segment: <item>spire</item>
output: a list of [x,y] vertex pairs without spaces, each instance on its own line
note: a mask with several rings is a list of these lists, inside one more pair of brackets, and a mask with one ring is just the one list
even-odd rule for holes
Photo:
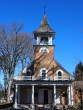
[[45,13],[44,16],[41,22],[40,26],[43,26],[48,25],[48,21]]
[[49,25],[46,15],[45,13],[44,16],[38,29],[34,31],[34,35],[36,39],[38,35],[43,35],[41,34],[46,35],[51,35],[54,40],[55,33],[51,28]]
[[48,21],[45,13],[44,16],[42,20],[39,28],[35,31],[33,32],[36,33],[48,33],[46,32],[51,33],[55,33],[50,27],[48,23]]

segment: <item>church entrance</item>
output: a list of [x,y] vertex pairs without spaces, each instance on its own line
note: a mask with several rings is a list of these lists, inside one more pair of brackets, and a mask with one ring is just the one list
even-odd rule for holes
[[48,104],[48,90],[44,90],[44,104]]
[[38,103],[41,104],[47,104],[51,103],[51,96],[50,98],[51,94],[50,90],[46,89],[39,89],[38,99]]

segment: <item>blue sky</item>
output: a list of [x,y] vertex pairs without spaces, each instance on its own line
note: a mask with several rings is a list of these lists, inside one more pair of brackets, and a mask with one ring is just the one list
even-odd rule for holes
[[[46,6],[46,13],[48,20],[49,23],[51,27],[56,33],[55,39],[53,42],[53,44],[57,45],[55,47],[55,59],[68,71],[72,74],[76,65],[80,60],[83,61],[83,0],[0,0],[0,23],[10,24],[11,22],[15,21],[20,23],[24,23],[25,25],[24,31],[30,32],[31,33],[39,27],[41,21],[44,14],[44,8],[42,7]],[[1,76],[0,76],[1,78],[3,77]]]

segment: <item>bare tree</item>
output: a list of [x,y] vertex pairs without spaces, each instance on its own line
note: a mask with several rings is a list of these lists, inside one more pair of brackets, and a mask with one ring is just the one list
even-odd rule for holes
[[0,81],[0,92],[2,89],[2,85]]
[[0,28],[0,66],[3,71],[4,75],[5,76],[6,76],[8,83],[8,102],[10,102],[10,92],[13,79],[16,67],[17,67],[20,62],[22,65],[22,69],[25,66],[26,62],[31,61],[33,57],[33,43],[34,41],[32,35],[28,34],[29,33],[22,32],[23,26],[23,24],[12,23],[8,28],[6,25],[1,25]]
[[0,81],[0,100],[3,96],[4,98],[4,89],[2,84],[1,83]]

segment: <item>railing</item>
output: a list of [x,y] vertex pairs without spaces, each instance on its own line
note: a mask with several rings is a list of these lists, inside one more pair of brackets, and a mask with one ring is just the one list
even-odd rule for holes
[[56,81],[61,80],[61,81],[68,80],[72,80],[74,79],[68,76],[20,76],[18,77],[18,76],[13,79],[20,80],[47,80],[48,82],[48,80],[52,81]]

